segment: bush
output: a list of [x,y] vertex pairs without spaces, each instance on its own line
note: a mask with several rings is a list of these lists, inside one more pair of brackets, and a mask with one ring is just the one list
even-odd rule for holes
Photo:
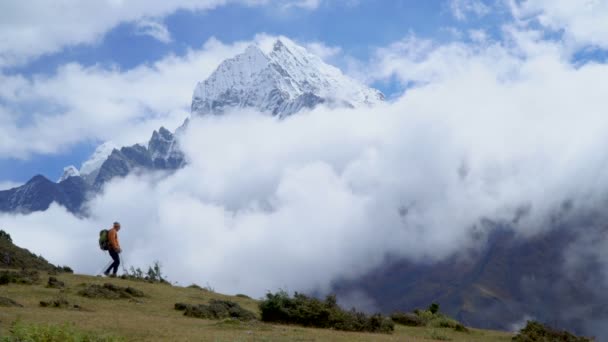
[[576,336],[566,331],[561,331],[555,330],[547,326],[535,321],[528,321],[527,324],[512,340],[518,342],[544,341],[561,342],[589,342],[593,340],[589,338]]
[[391,319],[379,314],[369,316],[354,309],[350,311],[346,311],[337,306],[336,296],[329,296],[323,301],[300,294],[296,292],[292,299],[285,291],[281,291],[275,294],[268,293],[265,300],[260,303],[261,316],[262,321],[289,324],[295,324],[309,327],[330,328],[347,331],[359,331],[391,333],[394,329],[394,324]]
[[256,315],[252,312],[243,308],[237,303],[225,300],[210,300],[208,305],[192,305],[181,303],[176,303],[174,307],[176,310],[183,311],[185,316],[207,319],[223,319],[230,318],[247,321],[256,319]]
[[8,241],[10,243],[12,243],[12,239],[10,235],[11,234],[9,234],[3,230],[0,230],[0,239]]
[[74,273],[73,269],[68,266],[64,266],[66,265],[58,267],[59,272],[68,273],[73,274]]
[[62,325],[25,324],[20,322],[14,322],[9,330],[10,335],[2,338],[1,341],[5,342],[22,341],[66,342],[106,342],[123,341],[125,340],[114,336],[105,336],[79,331],[75,329],[73,325],[66,324]]
[[424,321],[419,317],[415,314],[411,313],[407,313],[397,312],[391,315],[391,319],[396,323],[407,326],[425,326],[426,322]]
[[439,305],[435,303],[432,303],[427,310],[421,310],[417,309],[412,313],[408,313],[396,312],[391,315],[392,320],[397,323],[408,326],[425,326],[437,328],[450,328],[460,332],[469,332],[469,330],[463,325],[457,321],[439,312]]
[[121,278],[126,280],[143,281],[151,283],[157,283],[170,284],[164,277],[162,273],[162,265],[156,260],[153,265],[148,267],[147,273],[140,268],[135,268],[131,266],[127,273],[121,276]]
[[22,307],[24,306],[20,304],[9,298],[5,297],[0,297],[0,307]]
[[6,285],[10,283],[23,284],[30,285],[38,282],[40,278],[38,271],[31,271],[23,270],[18,272],[16,271],[0,271],[0,285]]
[[55,288],[60,289],[65,287],[65,283],[59,280],[55,277],[51,276],[48,280],[47,285],[48,288]]

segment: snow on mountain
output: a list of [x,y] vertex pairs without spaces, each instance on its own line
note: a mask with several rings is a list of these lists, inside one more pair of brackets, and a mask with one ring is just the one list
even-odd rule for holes
[[256,45],[249,46],[245,52],[223,62],[207,80],[198,83],[194,91],[191,110],[193,114],[220,114],[231,108],[251,107],[274,115],[285,116],[295,113],[304,108],[312,108],[319,104],[337,107],[353,107],[370,106],[383,102],[384,96],[377,90],[366,86],[346,76],[338,69],[325,63],[318,57],[310,53],[304,48],[285,38],[281,38],[275,42],[271,51],[266,54]]
[[80,175],[88,175],[94,172],[100,168],[104,161],[105,161],[115,148],[119,147],[112,142],[108,141],[97,147],[95,151],[88,160],[83,163],[80,169]]
[[65,166],[63,174],[57,182],[58,183],[59,183],[69,178],[70,177],[75,177],[80,176],[80,172],[79,171],[75,166],[71,165],[66,167]]

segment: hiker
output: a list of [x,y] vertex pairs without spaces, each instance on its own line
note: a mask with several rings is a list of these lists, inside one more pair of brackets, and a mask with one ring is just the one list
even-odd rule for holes
[[120,264],[120,259],[119,255],[121,252],[121,250],[118,238],[118,232],[121,228],[120,222],[114,222],[112,229],[108,230],[108,240],[109,244],[108,249],[109,253],[113,260],[113,262],[104,273],[106,276],[110,276],[110,272],[113,268],[112,276],[116,276],[118,268]]

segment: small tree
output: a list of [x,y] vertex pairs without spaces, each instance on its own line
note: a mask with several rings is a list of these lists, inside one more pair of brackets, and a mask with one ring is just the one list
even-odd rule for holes
[[428,311],[429,311],[433,314],[435,314],[439,312],[439,304],[435,303],[433,303],[429,306]]
[[165,281],[162,275],[161,266],[161,265],[159,261],[155,261],[153,265],[149,267],[147,274],[147,276],[150,280],[154,281],[163,282]]

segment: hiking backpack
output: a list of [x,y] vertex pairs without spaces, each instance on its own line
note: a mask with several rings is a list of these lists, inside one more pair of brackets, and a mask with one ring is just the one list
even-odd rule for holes
[[99,246],[101,250],[107,251],[109,249],[108,230],[106,229],[104,229],[100,231],[99,236]]

